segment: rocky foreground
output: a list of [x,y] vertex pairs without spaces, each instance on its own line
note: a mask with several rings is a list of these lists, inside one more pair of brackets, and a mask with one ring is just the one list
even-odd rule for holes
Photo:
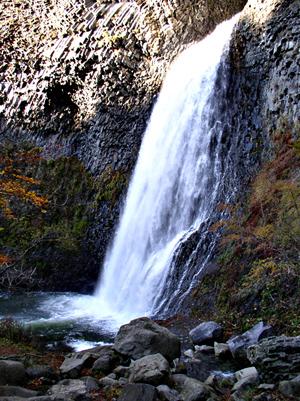
[[228,339],[224,338],[223,328],[215,322],[205,322],[190,331],[188,341],[192,346],[184,351],[186,347],[175,334],[147,318],[139,318],[120,328],[113,345],[99,347],[66,355],[59,369],[46,365],[29,364],[2,356],[0,362],[0,401],[10,400],[15,401],[72,401],[114,400],[121,401],[221,401],[274,400],[300,399],[300,337],[273,336],[273,330],[271,326],[261,322],[243,334]]

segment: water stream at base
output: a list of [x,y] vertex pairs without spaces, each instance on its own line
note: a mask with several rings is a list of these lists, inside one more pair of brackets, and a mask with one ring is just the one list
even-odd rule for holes
[[[145,315],[153,315],[161,306],[171,301],[172,295],[163,295],[174,256],[185,238],[198,230],[199,226],[208,220],[216,202],[222,180],[221,162],[218,152],[212,152],[212,141],[219,142],[217,130],[218,116],[214,115],[213,103],[216,96],[215,82],[220,64],[226,56],[231,35],[237,16],[231,20],[219,25],[215,31],[201,42],[191,46],[176,59],[167,75],[144,137],[136,167],[130,185],[123,213],[111,247],[108,251],[96,293],[92,296],[73,294],[31,294],[25,303],[15,300],[15,307],[11,307],[14,301],[5,296],[0,297],[0,317],[9,315],[29,324],[50,326],[70,324],[81,339],[85,330],[102,330],[104,342],[109,342],[118,327],[133,318]],[[179,276],[178,287],[182,284]],[[83,328],[77,330],[76,324]]]

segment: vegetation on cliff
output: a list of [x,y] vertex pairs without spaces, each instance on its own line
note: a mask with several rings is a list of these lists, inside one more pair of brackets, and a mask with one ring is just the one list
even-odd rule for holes
[[274,147],[272,159],[266,162],[251,184],[244,202],[234,205],[221,205],[229,212],[230,218],[219,222],[212,226],[210,230],[222,230],[222,238],[216,262],[219,267],[218,272],[205,277],[193,294],[196,305],[193,312],[200,317],[213,315],[216,319],[225,323],[229,331],[248,328],[252,324],[262,319],[272,323],[277,330],[290,334],[297,334],[299,326],[300,288],[300,265],[299,260],[300,238],[300,189],[299,174],[300,170],[299,129],[295,134],[285,129],[275,134],[273,140]]

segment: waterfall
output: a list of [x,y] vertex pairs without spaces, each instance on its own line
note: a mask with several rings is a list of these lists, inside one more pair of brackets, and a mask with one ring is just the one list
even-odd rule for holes
[[[222,95],[216,90],[216,82],[221,62],[226,56],[232,31],[238,16],[220,25],[215,31],[201,42],[191,46],[176,59],[167,75],[144,136],[137,163],[129,188],[123,213],[111,247],[107,253],[96,293],[100,305],[106,305],[112,313],[121,314],[129,318],[154,313],[170,302],[180,286],[188,266],[182,264],[176,289],[166,291],[174,259],[185,239],[198,232],[200,227],[209,220],[218,198],[223,178],[222,164],[217,145],[213,147],[212,142],[219,144],[222,130],[217,131],[221,119],[214,106],[215,98]],[[207,258],[205,254],[193,275],[198,276]]]

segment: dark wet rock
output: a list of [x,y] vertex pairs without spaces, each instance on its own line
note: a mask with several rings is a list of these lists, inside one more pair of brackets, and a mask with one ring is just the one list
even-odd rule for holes
[[120,396],[117,401],[157,401],[158,399],[157,391],[155,387],[151,385],[147,384],[129,384],[124,387],[124,388]]
[[213,344],[215,340],[216,341],[220,340],[222,337],[223,333],[223,329],[218,323],[212,321],[208,322],[204,322],[199,325],[195,328],[191,330],[189,334],[191,338],[193,343],[196,345],[209,344]]
[[0,385],[4,385],[8,384],[15,385],[21,385],[25,383],[26,379],[26,372],[23,363],[17,361],[5,360],[0,360]]
[[300,337],[292,337],[280,336],[278,337],[273,337],[265,339],[254,345],[248,348],[247,354],[248,358],[253,365],[255,365],[260,372],[264,380],[273,382],[275,380],[289,379],[292,374],[296,374],[300,372]]
[[90,367],[94,359],[93,358],[90,353],[73,353],[66,356],[64,361],[60,367],[60,371],[63,376],[68,377],[74,379],[78,378],[80,375],[81,370],[86,367]]
[[202,355],[200,354],[213,354],[214,352],[214,347],[212,346],[205,345],[197,346],[196,344],[195,349],[195,356],[196,358],[200,356]]
[[4,386],[0,386],[0,397],[20,397],[25,398],[34,397],[38,395],[38,394],[36,391],[30,390],[17,386],[11,386],[8,385]]
[[106,374],[112,371],[121,361],[120,356],[118,356],[111,346],[106,346],[108,347],[104,347],[99,351],[97,360],[94,363],[92,367],[92,371],[95,372],[100,372]]
[[285,396],[291,398],[300,400],[300,376],[298,376],[293,379],[288,381],[281,381],[279,384],[279,391]]
[[145,383],[154,385],[158,385],[162,383],[167,377],[170,371],[169,362],[160,354],[155,354],[146,356],[133,362],[130,367],[130,372],[129,381],[135,383]]
[[251,345],[258,343],[262,338],[270,337],[273,333],[273,327],[263,322],[259,322],[259,323],[252,327],[252,328],[241,335],[239,335],[228,340],[227,343],[234,358],[241,359],[246,359],[247,355],[247,348]]
[[157,390],[159,395],[159,399],[162,401],[182,401],[182,397],[180,395],[176,390],[172,389],[166,385],[161,385],[157,387]]
[[54,400],[65,400],[69,401],[73,400],[88,401],[91,399],[88,393],[88,389],[86,384],[84,381],[76,379],[65,379],[54,385],[49,389],[48,394],[54,398]]
[[141,318],[132,321],[128,324],[121,327],[115,339],[114,348],[119,353],[130,357],[133,359],[138,359],[148,355],[159,353],[164,356],[167,360],[171,361],[180,356],[180,339],[165,328],[160,326],[154,322],[147,318]]

